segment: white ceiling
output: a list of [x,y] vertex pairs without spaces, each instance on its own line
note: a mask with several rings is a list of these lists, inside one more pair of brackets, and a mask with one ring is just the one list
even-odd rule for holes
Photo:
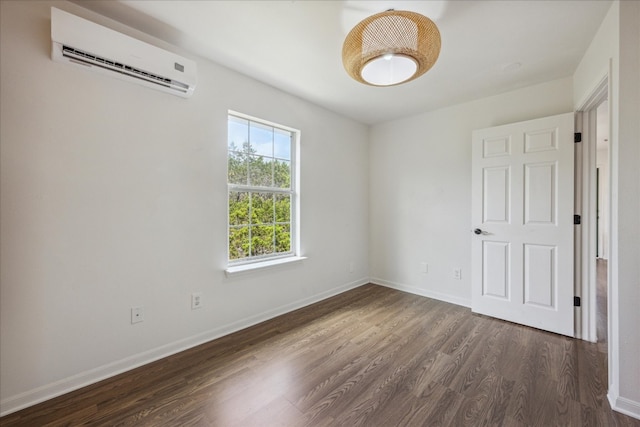
[[[371,124],[419,113],[547,81],[572,75],[611,4],[609,0],[575,1],[514,0],[510,1],[459,0],[433,1],[326,1],[287,0],[277,1],[225,1],[75,0],[82,6],[254,78],[364,123]],[[429,17],[438,25],[442,39],[442,50],[436,65],[420,79],[394,87],[371,87],[355,82],[346,73],[340,60],[344,37],[356,23],[368,16],[391,8],[416,11]]]

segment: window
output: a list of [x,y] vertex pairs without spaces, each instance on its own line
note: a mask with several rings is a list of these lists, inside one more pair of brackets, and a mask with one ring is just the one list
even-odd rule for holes
[[235,113],[229,113],[228,121],[228,258],[231,265],[295,256],[297,250],[295,242],[296,225],[295,220],[296,205],[295,154],[298,131]]

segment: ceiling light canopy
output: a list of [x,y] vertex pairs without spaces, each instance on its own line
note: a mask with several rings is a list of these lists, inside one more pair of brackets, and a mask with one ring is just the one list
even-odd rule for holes
[[415,12],[389,10],[366,18],[354,27],[347,36],[343,45],[342,57],[344,66],[350,76],[361,83],[377,86],[391,86],[410,81],[422,75],[432,67],[439,56],[441,44],[440,33],[435,23],[428,18]]

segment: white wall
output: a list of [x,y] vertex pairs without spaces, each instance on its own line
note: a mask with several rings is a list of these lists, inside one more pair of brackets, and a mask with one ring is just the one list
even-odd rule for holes
[[619,2],[614,1],[582,59],[573,76],[573,106],[577,108],[581,107],[602,78],[606,76],[609,71],[609,58],[617,57],[619,24],[618,25],[619,6]]
[[[370,163],[371,177],[370,192],[370,260],[372,281],[423,295],[430,296],[464,305],[470,305],[471,295],[470,267],[471,263],[470,241],[472,237],[471,206],[471,134],[473,130],[568,112],[572,111],[572,80],[568,78],[546,83],[443,109],[373,126],[371,133]],[[454,280],[452,274],[453,268],[463,268],[462,280]],[[428,263],[428,274],[420,273],[420,262]]]
[[640,127],[640,2],[622,1],[620,5],[620,39],[619,98],[619,132],[617,185],[613,189],[618,193],[617,202],[618,226],[617,252],[619,259],[617,267],[618,296],[619,352],[620,373],[619,382],[619,394],[615,401],[617,407],[624,410],[640,419],[640,322],[640,311],[638,307],[640,299]]
[[640,297],[640,175],[640,120],[640,28],[640,2],[615,1],[574,74],[574,108],[580,108],[603,76],[609,73],[611,105],[610,117],[611,190],[610,198],[611,208],[611,222],[609,273],[610,282],[609,287],[609,389],[608,397],[612,407],[640,419],[640,329],[640,313],[637,308]]
[[[149,42],[154,40],[66,2],[1,2],[0,53],[1,246],[0,397],[2,414],[328,296],[366,282],[368,274],[368,128],[197,57],[199,81],[194,96],[187,100],[50,61],[50,5],[114,26]],[[226,115],[229,108],[301,130],[301,226],[303,263],[226,279],[223,273],[226,263]],[[130,325],[130,307],[144,305],[146,319],[142,324]],[[204,307],[198,310],[190,310],[190,293],[202,292]],[[354,262],[355,272],[349,273],[349,263]]]

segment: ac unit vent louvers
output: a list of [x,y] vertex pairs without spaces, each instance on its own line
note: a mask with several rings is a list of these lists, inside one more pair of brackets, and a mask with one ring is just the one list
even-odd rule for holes
[[184,98],[191,98],[197,83],[197,65],[194,61],[171,52],[56,8],[51,6],[51,54],[52,60],[83,68],[88,71],[123,80]]
[[62,50],[64,56],[87,65],[96,66],[113,71],[159,85],[186,93],[188,88],[185,84],[142,70],[88,53],[78,49],[65,45]]

